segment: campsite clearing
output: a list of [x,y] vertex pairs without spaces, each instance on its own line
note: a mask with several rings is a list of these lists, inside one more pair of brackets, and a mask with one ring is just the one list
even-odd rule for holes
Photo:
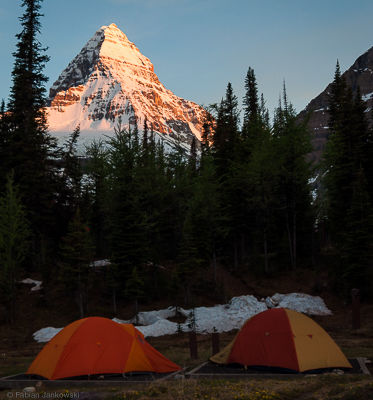
[[[301,400],[352,400],[373,398],[373,381],[372,376],[352,374],[339,375],[325,374],[316,376],[290,376],[285,379],[261,378],[256,376],[234,379],[180,379],[168,381],[143,382],[134,384],[126,383],[114,385],[107,383],[91,388],[83,383],[79,388],[68,387],[68,382],[64,382],[59,386],[53,386],[53,389],[42,387],[38,393],[46,392],[71,393],[79,390],[79,399],[105,399],[142,400],[155,399],[190,400],[194,399],[239,400],[262,400],[266,399]],[[24,373],[44,345],[33,340],[32,335],[39,327],[44,326],[52,314],[54,317],[53,326],[64,326],[66,317],[58,313],[51,314],[50,309],[38,308],[38,312],[33,314],[26,312],[27,301],[25,303],[24,317],[12,326],[2,325],[0,332],[0,377]],[[333,315],[327,316],[313,317],[333,338],[348,358],[365,357],[373,361],[373,305],[362,304],[361,311],[362,329],[351,330],[351,306],[341,304],[340,300],[332,296],[323,296],[328,306],[333,311]],[[198,334],[198,359],[191,360],[189,352],[188,333],[169,336],[151,337],[146,340],[165,356],[179,365],[191,369],[201,364],[211,356],[211,335]],[[220,345],[221,349],[233,339],[237,331],[220,333]],[[8,389],[0,390],[0,399],[7,398]],[[280,288],[282,292],[290,292],[292,288],[284,286]],[[157,305],[152,305],[152,309],[165,307],[164,302]],[[373,364],[368,364],[369,369],[373,374]],[[267,292],[274,293],[271,287]],[[305,291],[305,287],[296,288]]]

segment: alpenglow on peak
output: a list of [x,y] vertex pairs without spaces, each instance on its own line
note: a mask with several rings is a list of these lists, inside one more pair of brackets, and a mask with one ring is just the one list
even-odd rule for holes
[[202,127],[206,112],[202,107],[190,101],[180,98],[164,87],[154,72],[153,65],[114,23],[107,26],[102,26],[86,44],[75,58],[70,62],[50,89],[48,119],[51,133],[59,137],[69,135],[79,124],[81,131],[81,139],[86,141],[103,134],[108,136],[119,123],[128,128],[137,120],[138,128],[142,129],[145,118],[158,136],[171,144],[176,138],[187,146],[194,136],[201,138]]

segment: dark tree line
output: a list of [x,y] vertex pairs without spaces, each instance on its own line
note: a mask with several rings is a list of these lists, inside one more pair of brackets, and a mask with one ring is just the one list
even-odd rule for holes
[[[272,275],[280,271],[314,267],[317,262],[321,265],[324,248],[332,249],[333,267],[337,289],[349,290],[353,285],[369,291],[372,264],[372,132],[367,123],[364,105],[360,95],[353,96],[337,68],[330,98],[330,136],[322,167],[309,165],[306,155],[311,151],[310,137],[305,123],[298,123],[296,112],[287,97],[285,86],[271,123],[263,95],[259,96],[254,70],[249,68],[245,81],[245,92],[242,111],[230,82],[220,103],[206,110],[200,144],[193,137],[189,151],[184,143],[177,142],[173,148],[167,148],[146,118],[139,131],[138,120],[127,129],[118,126],[111,139],[92,143],[87,149],[84,164],[78,156],[77,146],[80,130],[78,126],[61,148],[48,133],[45,111],[44,64],[49,60],[37,38],[40,32],[41,0],[23,0],[24,14],[20,19],[22,28],[14,55],[13,84],[9,101],[1,105],[0,132],[0,264],[1,297],[7,305],[9,321],[14,318],[16,289],[14,285],[20,270],[40,273],[45,283],[58,281],[68,289],[77,304],[80,316],[87,315],[91,287],[92,259],[110,259],[102,284],[112,304],[111,310],[116,315],[119,304],[132,299],[137,314],[139,302],[170,296],[175,303],[193,303],[193,293],[218,291],[218,267],[239,275],[250,273]],[[312,179],[317,172],[319,176],[316,197]]]
[[335,258],[335,267],[336,283],[338,290],[345,292],[353,287],[362,288],[366,294],[371,293],[373,272],[372,258],[373,254],[373,207],[373,133],[367,121],[365,104],[358,89],[355,96],[347,85],[337,63],[334,79],[331,89],[329,106],[330,120],[329,124],[330,132],[322,168],[323,176],[321,189],[323,202],[321,223],[326,224],[330,242]]
[[[221,205],[225,218],[225,255],[228,259],[228,263],[235,268],[244,264],[250,270],[256,270],[260,264],[266,274],[279,268],[296,269],[299,258],[304,264],[310,256],[306,243],[312,233],[312,215],[309,180],[312,174],[311,166],[307,162],[305,156],[310,150],[310,140],[305,126],[297,123],[295,111],[287,99],[285,88],[272,125],[269,124],[268,112],[265,107],[263,99],[259,100],[254,72],[250,67],[245,82],[246,91],[243,114],[244,118],[242,129],[239,129],[237,119],[238,114],[237,101],[229,84],[224,98],[218,108],[212,151],[212,155],[215,161],[222,200]],[[222,131],[226,136],[222,141]]]

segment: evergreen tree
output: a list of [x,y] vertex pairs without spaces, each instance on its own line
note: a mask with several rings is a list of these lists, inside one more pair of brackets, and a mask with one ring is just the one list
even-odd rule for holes
[[192,171],[192,173],[195,173],[197,168],[197,140],[195,136],[193,136],[190,148],[190,152],[189,161],[190,167]]
[[[148,152],[140,154],[138,162],[135,166],[134,171],[134,187],[137,193],[137,202],[141,212],[146,243],[147,243],[147,258],[146,262],[152,264],[159,264],[166,248],[170,249],[171,245],[164,240],[164,231],[170,217],[168,210],[170,204],[166,200],[170,195],[170,187],[168,182],[166,170],[167,160],[165,155],[163,146],[161,142],[155,143],[154,133],[151,127],[151,135],[149,143]],[[159,295],[159,291],[157,285],[157,271],[153,268],[154,290],[148,295]]]
[[[244,180],[245,173],[242,164],[243,155],[242,140],[239,133],[238,123],[239,121],[239,115],[237,99],[233,92],[230,82],[227,87],[225,98],[221,102],[217,109],[216,123],[214,131],[212,153],[214,157],[216,165],[216,173],[221,193],[221,202],[224,206],[222,211],[226,216],[224,230],[228,236],[226,242],[230,247],[224,250],[232,252],[234,268],[237,268],[239,261],[239,247],[243,250],[245,239],[245,228],[247,220],[246,215],[245,193],[247,189]],[[245,251],[241,251],[241,258],[244,258]]]
[[340,67],[338,59],[337,61],[336,68],[333,81],[330,92],[329,97],[329,102],[328,106],[329,110],[329,127],[331,131],[338,130],[341,125],[343,121],[344,116],[343,105],[344,99],[346,95],[346,83],[344,78],[341,74]]
[[44,134],[47,129],[45,111],[45,91],[44,84],[48,81],[43,73],[44,65],[50,58],[44,54],[45,50],[37,39],[41,26],[39,19],[42,15],[40,12],[42,0],[22,0],[22,7],[25,7],[25,12],[20,19],[22,27],[22,32],[16,35],[18,41],[17,46],[17,50],[13,55],[15,59],[12,75],[13,81],[10,100],[8,107],[12,115],[13,128],[16,134],[24,133],[27,138],[37,143],[31,143],[41,146],[45,144],[45,139]]
[[147,116],[145,116],[143,128],[143,144],[142,142],[144,152],[147,152],[148,150],[148,123]]
[[232,160],[238,139],[238,132],[239,114],[237,97],[234,95],[231,83],[228,83],[225,97],[217,108],[216,125],[213,137],[213,149],[218,169],[217,172],[221,179],[227,172],[229,167],[229,162]]
[[295,111],[287,98],[285,86],[284,85],[282,103],[276,111],[276,115],[273,130],[273,134],[278,152],[276,157],[279,162],[278,168],[279,178],[279,191],[277,194],[282,212],[279,213],[280,225],[286,227],[284,233],[287,238],[290,260],[290,264],[294,270],[297,266],[298,252],[301,243],[303,243],[303,251],[307,250],[306,244],[312,232],[311,191],[309,184],[312,174],[310,163],[306,160],[306,156],[311,150],[310,137],[305,124],[298,124]]
[[[92,236],[95,244],[96,254],[97,257],[104,258],[108,257],[110,253],[109,249],[108,230],[108,207],[110,202],[108,198],[109,186],[108,182],[109,176],[108,155],[103,142],[101,141],[93,141],[87,149],[88,164],[87,167],[87,173],[90,178],[89,192],[91,193],[91,205],[89,221],[92,228]],[[134,131],[134,137],[136,140],[138,132]]]
[[271,133],[268,129],[261,132],[260,140],[256,141],[254,146],[251,150],[250,158],[244,163],[242,167],[246,173],[244,177],[248,189],[246,199],[246,206],[248,217],[248,230],[250,241],[250,265],[263,265],[263,269],[265,274],[271,273],[270,266],[271,257],[276,251],[276,245],[278,241],[275,236],[276,229],[275,216],[275,210],[279,208],[278,196],[279,178],[279,161],[276,154],[277,150]]
[[367,183],[366,190],[368,191],[370,198],[370,202],[373,202],[373,165],[372,161],[373,157],[373,129],[369,128],[366,113],[366,104],[362,99],[359,85],[353,102],[352,123],[354,130],[353,136],[356,136],[356,148],[354,152],[355,166],[357,172],[356,176],[360,176],[362,170]]
[[8,161],[9,151],[9,117],[5,110],[5,103],[3,99],[0,108],[0,193],[2,193],[5,188],[6,181],[6,177],[9,169],[9,159]]
[[140,275],[136,266],[132,270],[130,277],[126,280],[125,291],[126,295],[130,300],[134,300],[136,325],[138,323],[139,301],[143,298],[145,294],[144,289],[144,282]]
[[190,213],[186,218],[184,223],[182,240],[180,245],[179,260],[177,270],[177,277],[179,284],[183,289],[184,295],[184,303],[188,305],[191,303],[191,298],[193,285],[196,281],[196,274],[202,265],[203,261],[199,254],[198,247],[199,238],[194,233],[193,217]]
[[75,213],[77,208],[81,205],[82,189],[81,185],[82,173],[80,162],[77,153],[77,143],[80,133],[80,128],[78,125],[64,145],[64,149],[61,152],[61,159],[63,170],[61,177],[59,195],[59,208],[62,212],[60,223],[61,227],[69,222]]
[[67,233],[62,239],[60,246],[60,254],[61,260],[59,274],[61,280],[69,291],[74,293],[76,302],[78,306],[80,318],[83,318],[87,314],[88,292],[88,288],[90,269],[90,264],[93,259],[93,253],[94,251],[89,228],[81,219],[80,211],[78,208],[73,218],[69,225]]
[[[48,80],[43,73],[44,65],[49,59],[37,38],[41,28],[40,21],[41,14],[40,12],[42,0],[22,0],[22,6],[26,10],[20,19],[22,30],[17,36],[17,48],[13,55],[15,60],[12,75],[13,81],[8,105],[9,125],[9,137],[6,160],[1,160],[6,166],[7,171],[14,169],[14,179],[23,194],[24,202],[32,226],[35,258],[45,253],[46,243],[55,238],[58,234],[54,218],[55,195],[57,191],[55,170],[52,160],[55,148],[55,141],[48,135],[45,108],[46,103],[44,83]],[[45,260],[39,259],[37,264],[45,264]]]
[[0,199],[0,293],[1,300],[7,309],[7,316],[8,322],[13,322],[16,315],[15,304],[16,306],[16,281],[18,277],[21,266],[29,249],[29,237],[30,233],[25,211],[17,188],[14,184],[13,178],[13,174],[10,174],[7,179],[6,187],[4,195]]
[[243,101],[245,107],[244,110],[244,116],[242,132],[243,135],[249,137],[251,132],[249,132],[258,128],[261,122],[261,117],[259,100],[258,95],[257,84],[255,74],[253,68],[249,67],[245,80],[245,88],[246,92]]
[[259,108],[260,114],[260,118],[264,128],[268,130],[270,128],[269,111],[267,107],[265,102],[263,93],[261,94],[260,105],[260,110]]
[[201,149],[202,153],[209,153],[210,149],[210,144],[211,146],[213,139],[212,135],[213,137],[214,120],[212,115],[209,111],[209,109],[207,109],[205,114],[204,117],[203,124],[203,128],[201,136]]
[[155,155],[156,144],[155,141],[155,135],[154,130],[153,123],[151,123],[150,130],[150,148],[152,156],[153,158]]
[[348,294],[350,289],[355,287],[361,289],[363,294],[369,296],[372,292],[373,286],[372,282],[373,274],[372,266],[373,254],[373,209],[368,193],[364,170],[361,168],[355,181],[352,188],[353,192],[352,199],[350,207],[346,209],[345,228],[341,235],[341,240],[343,245],[339,248],[340,252],[340,271],[341,275],[338,280],[338,285],[343,292]]
[[137,118],[135,115],[133,126],[134,124],[133,132],[134,144],[137,149],[139,145],[139,132]]
[[134,267],[138,267],[148,260],[148,247],[146,241],[146,216],[143,211],[141,201],[139,201],[139,193],[136,176],[136,167],[140,157],[140,150],[134,147],[135,141],[130,137],[129,132],[118,127],[115,131],[115,136],[109,140],[108,147],[108,157],[110,184],[110,191],[109,195],[110,201],[110,213],[109,218],[110,240],[111,257],[112,265],[110,269],[110,281],[112,290],[114,310],[116,309],[116,302],[118,289],[120,289],[119,283],[128,279]]
[[346,207],[348,208],[351,204],[352,198],[352,186],[362,162],[362,147],[360,131],[356,131],[360,118],[365,118],[364,114],[357,112],[357,107],[354,107],[354,101],[351,89],[347,87],[343,78],[340,74],[339,64],[337,62],[335,77],[331,87],[331,92],[329,101],[330,127],[330,133],[324,157],[324,181],[328,194],[328,214],[329,228],[334,242],[338,242],[339,238],[339,234],[343,231],[345,224],[344,220]]
[[[203,154],[200,163],[198,173],[192,183],[191,192],[189,199],[184,228],[184,243],[186,238],[190,245],[192,237],[197,239],[193,245],[196,251],[194,256],[198,258],[199,267],[207,267],[211,265],[213,269],[214,284],[216,285],[217,281],[217,252],[218,244],[224,240],[224,232],[223,227],[224,219],[221,215],[221,209],[219,187],[216,177],[214,160],[210,154]],[[189,237],[185,237],[186,233]]]
[[[363,274],[368,272],[368,266],[372,259],[371,246],[373,239],[370,228],[372,211],[371,190],[367,184],[371,176],[371,144],[372,133],[368,128],[366,118],[365,107],[359,90],[354,98],[351,88],[347,86],[337,63],[336,70],[330,93],[329,104],[330,122],[329,120],[330,133],[324,156],[324,163],[323,184],[326,190],[327,202],[327,214],[328,228],[338,261],[335,273],[338,286],[343,289],[343,293],[347,294],[348,290],[354,285],[367,288]],[[360,246],[364,242],[364,249]]]
[[188,205],[188,199],[190,198],[192,186],[191,182],[192,178],[189,167],[187,154],[182,146],[178,143],[175,149],[166,156],[166,177],[168,190],[164,202],[164,208],[162,211],[162,222],[163,239],[166,246],[165,249],[169,258],[174,259],[178,257],[180,247],[183,233],[183,227]]

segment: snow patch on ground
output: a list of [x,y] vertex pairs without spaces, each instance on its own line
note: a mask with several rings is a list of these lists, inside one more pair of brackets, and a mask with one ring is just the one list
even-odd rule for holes
[[163,320],[169,318],[174,317],[176,312],[176,307],[168,307],[170,308],[160,310],[145,312],[139,312],[137,316],[129,320],[121,320],[113,317],[113,321],[120,323],[130,323],[138,325],[151,325],[155,323],[159,320]]
[[31,284],[35,285],[31,288],[31,291],[37,291],[41,289],[42,281],[34,280],[30,278],[27,278],[19,282],[26,284]]
[[157,336],[172,335],[177,333],[178,329],[178,325],[174,322],[169,321],[165,319],[158,319],[154,324],[146,326],[137,326],[136,328],[140,331],[142,332],[145,337],[154,336],[152,337]]
[[60,332],[63,328],[45,327],[47,328],[43,328],[35,332],[33,335],[34,340],[40,343],[45,342],[47,342]]
[[[241,328],[245,321],[255,315],[270,308],[277,308],[281,307],[290,309],[310,315],[320,315],[324,316],[332,314],[320,297],[301,293],[277,294],[260,300],[251,295],[240,296],[232,298],[228,304],[222,305],[216,305],[212,307],[200,307],[194,308],[194,322],[193,320],[193,310],[173,307],[165,309],[146,312],[141,312],[135,317],[129,320],[121,320],[113,317],[113,321],[120,323],[133,323],[143,333],[145,337],[156,337],[166,335],[173,335],[180,331],[187,332],[191,330],[191,326],[194,324],[198,333],[225,332]],[[39,330],[33,334],[34,339],[39,342],[47,342],[62,329],[49,327]],[[167,319],[177,316],[177,314],[187,317],[185,323],[178,324]]]
[[106,259],[102,259],[104,260],[97,260],[90,263],[89,266],[93,268],[97,268],[110,266],[111,264],[110,260]]
[[[331,315],[332,313],[326,306],[323,300],[319,297],[301,293],[279,294],[278,293],[271,297],[272,298],[267,298],[265,302],[269,308],[286,308],[310,315],[320,315],[322,316]],[[268,305],[272,303],[272,306]]]
[[369,93],[368,93],[362,96],[362,100],[365,101],[367,101],[372,98],[373,94],[373,92]]

